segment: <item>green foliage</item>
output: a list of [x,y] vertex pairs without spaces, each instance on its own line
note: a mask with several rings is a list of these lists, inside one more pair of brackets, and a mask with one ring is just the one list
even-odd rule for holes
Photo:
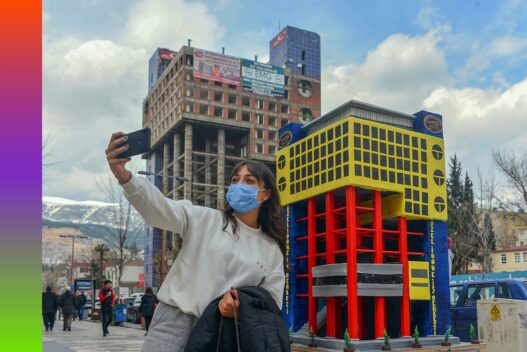
[[314,331],[312,326],[310,326],[309,329],[309,335],[311,339],[312,342],[314,342],[314,340],[315,336]]
[[477,332],[476,333],[475,328],[473,324],[470,324],[470,330],[469,332],[470,340],[476,340],[478,339]]
[[291,337],[293,333],[293,330],[291,326],[288,331],[289,338],[290,337]]
[[348,348],[353,348],[353,343],[352,345],[350,338],[349,340],[349,335],[347,327],[346,329],[343,336],[344,337],[345,345]]
[[448,329],[447,329],[445,333],[445,337],[444,341],[447,342],[448,342],[450,337],[451,333],[452,326],[450,325]]
[[413,335],[412,335],[414,339],[415,344],[416,343],[419,343],[419,331],[417,325],[416,325],[414,329]]
[[385,328],[384,330],[384,343],[386,346],[390,346],[390,339],[391,339],[386,330]]

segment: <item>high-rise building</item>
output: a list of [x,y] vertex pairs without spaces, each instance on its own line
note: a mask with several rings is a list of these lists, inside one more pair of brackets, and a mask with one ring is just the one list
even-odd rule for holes
[[289,26],[285,26],[270,42],[270,64],[287,68],[294,74],[320,79],[321,71],[321,63],[320,36],[316,33]]
[[157,48],[154,52],[149,61],[148,91],[149,92],[154,85],[161,76],[170,63],[176,56],[177,53],[168,49],[162,48]]
[[[152,131],[151,151],[146,157],[148,171],[160,174],[149,178],[166,196],[175,199],[189,199],[195,204],[222,209],[225,201],[225,193],[233,167],[242,159],[252,159],[264,162],[274,170],[275,156],[278,149],[278,130],[290,122],[308,122],[320,115],[320,78],[294,73],[290,69],[195,48],[184,45],[173,57],[151,88],[143,104],[143,127],[149,127]],[[179,235],[153,228],[148,228],[145,235],[145,285],[159,287],[180,246]],[[189,182],[177,181],[173,176],[184,176]],[[156,66],[149,73],[155,75],[160,66]],[[151,61],[160,57],[158,48]]]

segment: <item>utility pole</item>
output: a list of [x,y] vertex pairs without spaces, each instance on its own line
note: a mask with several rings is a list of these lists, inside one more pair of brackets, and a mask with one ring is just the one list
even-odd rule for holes
[[73,278],[74,274],[74,254],[75,238],[83,239],[87,239],[90,237],[79,235],[73,235],[70,234],[66,235],[59,235],[60,237],[67,238],[71,238],[72,240],[72,246],[71,265],[71,273],[70,280],[71,286],[70,286],[73,291],[74,289],[74,282]]

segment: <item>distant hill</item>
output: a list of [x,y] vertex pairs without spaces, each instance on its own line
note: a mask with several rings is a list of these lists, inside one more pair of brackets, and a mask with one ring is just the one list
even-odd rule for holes
[[[94,240],[80,240],[76,241],[75,257],[78,257],[82,250],[89,251],[90,245],[95,245],[102,242],[110,244],[116,239],[110,234],[113,228],[112,219],[113,204],[93,201],[84,201],[80,202],[61,198],[51,197],[43,197],[42,212],[42,262],[48,264],[62,262],[66,260],[71,254],[71,239],[60,237],[60,234],[81,234],[91,238]],[[141,224],[135,234],[137,249],[142,250],[144,246],[144,226],[140,215],[132,208],[132,214],[133,220]]]

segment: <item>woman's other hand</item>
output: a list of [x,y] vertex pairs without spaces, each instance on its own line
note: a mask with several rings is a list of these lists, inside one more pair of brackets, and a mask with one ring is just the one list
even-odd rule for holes
[[127,136],[122,132],[116,132],[112,134],[108,147],[105,152],[106,156],[110,169],[114,175],[118,180],[120,184],[124,184],[128,182],[132,176],[131,172],[126,169],[125,164],[131,160],[131,158],[118,158],[119,155],[128,149],[128,144],[121,147],[118,146],[122,144],[127,141]]
[[224,317],[233,318],[235,317],[234,313],[236,312],[236,317],[239,317],[239,306],[238,293],[236,289],[231,289],[226,292],[222,298],[219,303],[219,308],[220,312]]

